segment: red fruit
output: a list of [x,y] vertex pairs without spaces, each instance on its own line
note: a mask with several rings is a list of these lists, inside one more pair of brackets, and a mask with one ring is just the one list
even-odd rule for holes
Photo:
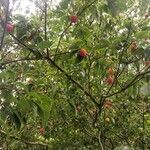
[[145,66],[150,66],[150,61],[145,61]]
[[106,80],[106,83],[110,85],[113,84],[114,80],[113,77],[109,76]]
[[42,136],[45,132],[45,128],[40,128],[39,131]]
[[6,26],[6,31],[10,33],[12,33],[14,29],[14,25],[10,23],[7,23]]
[[104,108],[108,108],[108,109],[112,107],[112,102],[110,100],[106,100],[104,103]]
[[78,19],[79,18],[75,15],[71,16],[70,19],[71,23],[77,23]]
[[80,49],[79,54],[79,56],[83,58],[87,56],[88,54],[87,50],[85,49]]
[[109,68],[107,71],[109,75],[114,75],[114,71],[113,68]]

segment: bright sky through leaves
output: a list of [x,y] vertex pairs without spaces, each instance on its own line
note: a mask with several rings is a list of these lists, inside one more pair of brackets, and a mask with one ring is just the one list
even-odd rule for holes
[[[15,6],[12,2],[11,0],[10,3],[11,1],[10,7],[14,9],[14,12],[12,13],[16,14],[20,14],[29,16],[33,13],[35,12],[35,7],[36,9],[34,2],[36,0],[32,0],[34,1],[32,3],[31,0],[18,0],[15,4]],[[53,7],[54,5],[54,7],[58,5],[60,1],[61,0],[51,0],[52,4]],[[19,5],[20,2],[20,7],[18,7]]]

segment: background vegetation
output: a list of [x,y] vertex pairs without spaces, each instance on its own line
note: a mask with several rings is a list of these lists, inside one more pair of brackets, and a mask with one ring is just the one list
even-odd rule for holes
[[[35,12],[29,15],[33,10],[26,10],[26,15],[16,14],[14,9],[19,9],[19,4],[16,8],[12,7],[20,0],[0,0],[0,17],[1,21],[0,34],[0,51],[1,55],[0,64],[0,149],[17,150],[44,150],[48,149],[65,150],[120,150],[146,150],[150,149],[150,66],[150,17],[149,0],[66,0],[62,0],[58,6],[53,6],[51,1],[38,0],[30,1],[36,5]],[[80,49],[85,49],[88,54],[84,57],[79,56]],[[13,31],[9,32],[6,27],[8,22],[15,27]],[[77,16],[75,23],[71,23],[70,16]]]

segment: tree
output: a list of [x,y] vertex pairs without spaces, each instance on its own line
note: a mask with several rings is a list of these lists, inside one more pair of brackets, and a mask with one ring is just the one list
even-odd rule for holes
[[[149,11],[148,0],[128,0],[123,1],[119,0],[95,0],[91,1],[81,0],[62,0],[57,7],[53,7],[51,1],[34,0],[36,7],[35,13],[29,16],[25,16],[18,14],[14,14],[13,10],[10,6],[11,1],[0,1],[1,5],[1,32],[0,30],[1,43],[0,50],[1,54],[0,69],[1,67],[0,78],[1,82],[0,89],[0,101],[1,105],[0,120],[0,133],[2,137],[0,141],[2,149],[88,149],[99,149],[103,150],[116,149],[149,149],[150,121],[149,109],[150,83],[150,58],[149,39],[150,35],[149,30]],[[17,4],[17,0],[12,2]]]

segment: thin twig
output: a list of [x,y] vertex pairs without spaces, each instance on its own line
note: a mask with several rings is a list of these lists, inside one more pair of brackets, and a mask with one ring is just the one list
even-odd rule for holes
[[[71,22],[64,30],[61,34],[59,38],[59,39],[56,49],[55,54],[58,52],[61,41],[64,35],[71,25]],[[54,56],[54,60],[55,62],[55,58]]]
[[[61,34],[56,48],[55,54],[58,52],[61,41],[64,35],[69,28],[72,24],[70,23],[64,30]],[[92,2],[84,8],[83,7],[82,11],[77,13],[77,16],[79,16],[88,8],[95,2],[98,0],[95,0]],[[54,60],[55,62],[55,58],[54,56]]]
[[36,58],[21,58],[21,59],[9,61],[1,63],[0,62],[0,67],[5,65],[14,63],[22,61],[28,61],[35,60],[39,60]]
[[76,14],[79,16],[88,8],[98,0],[95,0],[90,3],[90,4],[83,8],[81,12],[80,11]]
[[[140,81],[143,77],[144,75],[150,73],[150,70],[146,71],[142,71],[144,72],[137,74],[130,82],[126,82],[128,83],[121,89],[116,92],[109,94],[103,97],[107,98],[115,95],[123,92],[132,86],[136,83]],[[149,66],[149,68],[150,68],[150,67]],[[148,69],[148,68],[147,67],[147,69]]]
[[125,45],[124,43],[124,48],[122,49],[118,64],[117,70],[114,76],[114,80],[112,84],[106,93],[107,96],[113,87],[115,83],[116,80],[117,82],[118,76],[119,75],[121,75],[123,72],[120,74],[119,74],[120,70],[120,64],[121,64],[124,53],[128,48],[127,44],[131,33],[131,24],[130,22],[130,27],[128,31],[128,36],[127,34]]
[[104,150],[104,148],[101,141],[101,131],[99,131],[99,134],[98,139],[101,149],[102,150]]
[[89,58],[89,63],[87,76],[88,80],[88,90],[90,94],[91,91],[91,87],[90,76],[92,63],[90,57]]
[[42,57],[41,53],[36,49],[37,50],[33,50],[33,49],[29,47],[20,40],[14,35],[10,33],[11,36],[20,44],[26,48],[32,53],[35,54],[36,52]]

